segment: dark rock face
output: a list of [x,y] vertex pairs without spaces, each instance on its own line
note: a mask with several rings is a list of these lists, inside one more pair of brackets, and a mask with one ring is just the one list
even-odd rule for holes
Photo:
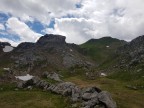
[[50,43],[54,43],[57,44],[55,43],[59,44],[57,43],[62,44],[67,43],[65,41],[66,37],[59,35],[47,34],[43,36],[37,41],[37,44],[42,45],[44,45]]
[[0,47],[9,46],[11,46],[11,44],[7,42],[0,42]]
[[20,44],[15,48],[14,52],[15,51],[18,52],[22,52],[26,50],[31,49],[33,48],[35,44],[33,43],[28,42],[24,42]]

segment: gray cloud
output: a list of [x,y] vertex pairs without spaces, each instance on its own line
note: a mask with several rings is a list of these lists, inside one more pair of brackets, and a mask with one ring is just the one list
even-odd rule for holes
[[[61,34],[66,36],[67,38],[67,42],[73,43],[77,43],[79,44],[84,42],[91,38],[99,38],[105,36],[111,36],[117,38],[126,40],[130,40],[136,37],[136,36],[143,35],[144,33],[144,0],[17,0],[13,1],[9,0],[1,0],[0,3],[0,11],[8,13],[11,13],[13,17],[8,20],[7,24],[11,32],[16,34],[19,35],[22,40],[27,41],[33,41],[38,38],[37,37],[38,33],[36,33],[29,28],[26,24],[25,22],[30,21],[39,20],[43,25],[47,26],[52,18],[54,18],[55,22],[54,29],[50,28],[45,28],[42,32],[48,33]],[[16,25],[18,26],[20,23],[22,26],[22,28],[14,26],[13,25],[13,21],[14,19]],[[78,3],[81,3],[81,8],[77,8],[74,6]],[[68,14],[74,17],[75,18],[63,18]],[[23,33],[21,29],[24,28],[24,29]],[[35,36],[34,38],[30,36]],[[18,19],[16,18],[20,18],[20,20]]]
[[[54,30],[49,30],[53,33],[65,34],[68,38],[68,42],[82,43],[86,41],[92,37],[97,38],[105,36],[111,36],[117,38],[126,40],[130,40],[136,37],[136,36],[143,35],[144,33],[144,29],[143,31],[144,25],[144,12],[143,14],[144,8],[144,1],[142,0],[132,0],[134,1],[128,0],[83,0],[82,3],[82,8],[77,9],[70,12],[70,13],[77,18],[73,19],[67,19],[61,18],[56,20],[56,22]],[[80,22],[81,18],[82,19],[84,20]],[[48,28],[47,31],[49,32]]]

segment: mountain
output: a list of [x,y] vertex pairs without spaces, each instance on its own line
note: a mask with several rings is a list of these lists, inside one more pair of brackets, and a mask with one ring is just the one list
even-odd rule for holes
[[[49,71],[67,69],[74,67],[83,67],[88,68],[94,65],[94,63],[90,60],[80,53],[80,47],[74,44],[69,44],[65,42],[66,37],[58,35],[47,34],[43,36],[35,43],[32,43],[26,42],[19,44],[11,53],[7,54],[7,59],[10,59],[12,63],[11,62],[11,66],[15,72],[21,74],[25,73],[42,74],[43,71]],[[5,61],[3,60],[4,61],[0,61],[1,63]]]
[[96,39],[91,39],[85,43],[79,46],[85,50],[87,56],[88,56],[94,60],[98,63],[100,64],[102,63],[108,59],[112,56],[113,56],[113,55],[118,47],[122,46],[127,43],[126,42],[126,41],[121,40],[110,37],[102,37],[104,38]]

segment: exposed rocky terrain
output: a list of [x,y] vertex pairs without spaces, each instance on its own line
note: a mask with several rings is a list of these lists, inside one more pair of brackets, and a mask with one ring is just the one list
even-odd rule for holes
[[130,42],[121,47],[117,50],[117,54],[120,58],[120,62],[121,66],[128,67],[134,67],[140,64],[140,65],[144,64],[144,36],[140,36]]
[[59,94],[70,98],[71,99],[72,107],[76,108],[80,107],[81,108],[113,108],[117,108],[116,104],[111,97],[110,93],[109,93],[106,91],[101,91],[99,88],[95,87],[80,88],[73,83],[69,82],[64,82],[56,84],[51,84],[43,80],[41,80],[37,77],[35,77],[27,81],[19,82],[18,81],[17,87],[19,88],[23,88],[32,89],[33,87],[37,87],[43,89],[45,91],[51,91],[53,93]]
[[[67,69],[75,66],[80,67],[89,68],[95,65],[90,59],[88,59],[81,53],[79,53],[83,51],[77,45],[73,44],[69,44],[65,42],[65,38],[64,36],[56,35],[49,34],[49,35],[42,36],[36,43],[31,43],[25,42],[20,44],[9,54],[7,54],[7,59],[11,60],[11,67],[15,72],[17,74],[24,74],[33,72],[31,73],[34,74],[43,74],[39,72],[42,70],[51,70],[49,71],[56,70]],[[3,62],[4,61],[0,61],[1,62]]]

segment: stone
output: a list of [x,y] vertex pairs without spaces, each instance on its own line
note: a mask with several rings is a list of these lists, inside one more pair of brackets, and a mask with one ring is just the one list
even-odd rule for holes
[[47,72],[44,72],[42,76],[45,78],[49,78],[56,81],[60,82],[63,81],[59,78],[62,76],[54,72],[49,72],[51,73]]
[[28,90],[32,90],[33,87],[32,86],[28,86],[27,88]]
[[117,108],[116,102],[114,101],[113,100],[109,92],[105,91],[103,91],[99,93],[98,96],[98,100],[104,104],[104,106],[105,104],[107,108]]
[[90,100],[91,98],[91,93],[85,93],[82,95],[82,99],[85,100]]
[[19,81],[18,83],[17,81],[17,88],[25,88],[26,84],[27,83],[23,81]]
[[82,93],[89,93],[98,92],[98,93],[102,91],[98,88],[96,87],[86,87],[88,88],[83,88],[82,91]]

